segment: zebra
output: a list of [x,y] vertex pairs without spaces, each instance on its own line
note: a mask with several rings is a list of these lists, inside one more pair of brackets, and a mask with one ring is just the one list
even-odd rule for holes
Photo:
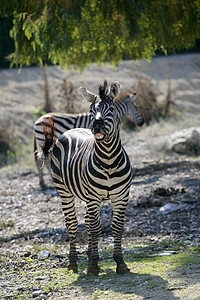
[[[54,134],[51,146],[52,148],[57,138],[61,137],[61,134],[68,130],[75,128],[90,128],[90,113],[75,114],[59,113],[55,113],[46,114],[36,120],[34,126],[34,151],[35,161],[38,173],[39,179],[39,184],[43,190],[45,186],[43,175],[43,164],[42,160],[38,154],[42,148],[44,144],[45,139],[44,132],[44,126],[46,126],[46,129],[50,135],[53,128],[54,130]],[[135,97],[135,93],[133,94],[125,92],[120,94],[115,100],[116,117],[119,123],[123,122],[126,119],[128,119],[138,126],[142,126],[144,121],[136,106],[134,102]],[[46,166],[51,175],[50,166],[47,160]],[[90,93],[90,97],[94,97],[94,94]]]
[[122,145],[119,133],[119,119],[117,116],[117,102],[114,101],[119,93],[120,87],[119,82],[115,81],[109,87],[106,80],[103,86],[99,85],[99,96],[95,95],[86,90],[84,87],[80,88],[80,92],[85,99],[91,103],[90,108],[91,120],[90,129],[85,129],[77,128],[66,131],[58,138],[52,150],[51,157],[51,166],[53,182],[61,198],[63,211],[67,228],[70,236],[70,245],[68,270],[78,271],[76,245],[76,234],[78,224],[75,211],[75,197],[86,202],[86,209],[85,222],[88,235],[88,262],[87,275],[98,275],[100,270],[98,264],[99,259],[98,248],[98,239],[101,232],[100,211],[100,205],[103,200],[111,200],[113,206],[112,223],[112,230],[114,238],[114,250],[113,257],[117,265],[116,272],[119,274],[124,274],[130,271],[124,261],[122,252],[121,241],[124,222],[124,215],[129,196],[129,191],[132,180],[132,168],[129,158]]

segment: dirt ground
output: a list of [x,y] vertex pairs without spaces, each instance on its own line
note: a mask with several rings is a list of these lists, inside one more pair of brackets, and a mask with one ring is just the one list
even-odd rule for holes
[[[150,64],[143,62],[140,67],[134,62],[122,62],[117,70],[97,66],[93,66],[83,73],[72,71],[62,71],[58,68],[51,67],[48,72],[51,87],[51,97],[57,99],[55,87],[62,78],[68,76],[76,87],[84,85],[92,92],[96,92],[98,84],[107,78],[109,82],[113,80],[121,80],[122,90],[129,90],[134,81],[134,74],[139,71],[146,76],[150,76],[161,91],[160,98],[166,93],[168,72],[168,68],[172,65],[172,84],[174,101],[177,114],[174,119],[165,120],[145,127],[138,131],[133,132],[122,129],[121,133],[124,146],[130,157],[134,171],[134,176],[131,188],[130,199],[126,211],[123,243],[125,248],[128,241],[138,244],[147,244],[152,245],[173,241],[177,243],[184,243],[190,248],[200,246],[200,180],[199,176],[200,162],[199,157],[182,156],[165,149],[163,138],[181,129],[199,125],[200,117],[200,54],[155,58]],[[68,234],[64,224],[59,198],[46,171],[45,178],[48,188],[44,191],[39,187],[37,174],[31,152],[32,143],[31,139],[34,120],[34,109],[41,107],[42,99],[42,82],[40,70],[36,68],[28,68],[23,70],[18,74],[17,70],[0,70],[0,104],[2,108],[0,122],[4,125],[13,123],[14,136],[30,148],[19,163],[0,168],[0,232],[1,262],[0,296],[4,299],[99,299],[115,299],[104,292],[104,296],[77,293],[77,288],[72,287],[68,294],[55,289],[48,294],[39,293],[37,288],[26,284],[24,277],[32,276],[33,270],[33,264],[30,269],[27,263],[28,259],[36,259],[39,250],[50,249],[56,255],[58,260],[51,260],[46,269],[64,265],[63,253],[68,253]],[[164,294],[163,298],[153,293],[148,295],[142,293],[137,297],[133,294],[123,295],[124,299],[200,299],[200,267],[196,265],[195,277],[192,283],[188,283],[188,296],[175,296],[172,289]],[[109,202],[102,204],[101,212],[102,216],[102,233],[99,245],[101,251],[112,249],[111,215],[112,207]],[[84,254],[87,248],[86,237],[86,231],[84,225],[84,205],[77,200],[77,213],[79,222],[78,235],[78,248],[80,254]],[[35,281],[40,283],[40,277],[36,276]],[[180,285],[177,289],[182,290]]]

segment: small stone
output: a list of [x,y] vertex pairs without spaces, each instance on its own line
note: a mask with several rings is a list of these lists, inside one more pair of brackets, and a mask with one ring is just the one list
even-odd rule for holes
[[33,246],[31,245],[26,245],[24,248],[25,253],[26,251],[30,251],[29,252],[33,250]]
[[46,277],[38,276],[34,278],[36,279],[34,280],[38,280],[38,281],[46,279],[44,278]]
[[44,300],[48,299],[46,295],[44,294],[42,294],[38,296],[37,299]]
[[41,295],[43,292],[42,290],[35,290],[37,291],[33,291],[32,294],[33,298],[35,298]]
[[155,257],[160,256],[170,256],[177,253],[176,251],[163,251],[163,252],[151,255],[151,256]]
[[18,289],[16,290],[23,291],[27,288],[24,286],[20,286],[16,288]]
[[160,253],[159,252],[158,256],[170,256],[177,253],[175,252],[177,251],[164,251]]
[[25,257],[30,257],[31,256],[31,252],[30,251],[26,251],[23,255]]
[[109,245],[109,249],[114,249],[114,244],[112,243],[110,244]]
[[42,250],[44,251],[40,251],[38,257],[39,260],[47,259],[50,255],[50,252],[46,250]]

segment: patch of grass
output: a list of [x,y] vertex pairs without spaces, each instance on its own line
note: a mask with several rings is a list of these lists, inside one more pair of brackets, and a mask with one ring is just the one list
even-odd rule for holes
[[[42,289],[46,295],[50,292],[52,299],[65,299],[66,296],[72,299],[76,299],[80,298],[87,299],[144,299],[164,299],[173,300],[190,295],[190,299],[196,299],[198,293],[200,273],[200,259],[198,246],[187,246],[183,243],[178,243],[170,241],[149,245],[136,245],[129,241],[128,246],[124,253],[125,260],[131,272],[124,275],[119,275],[115,273],[116,265],[112,259],[112,250],[100,251],[100,272],[99,276],[86,276],[87,262],[87,256],[81,253],[79,256],[79,273],[75,274],[64,266],[65,259],[49,259],[41,261],[33,257],[25,258],[25,264],[21,269],[17,269],[19,280],[29,287],[29,298],[34,288]],[[38,252],[44,249],[57,252],[60,251],[60,246],[54,245],[48,247],[45,245],[39,247],[34,245],[34,251]],[[13,266],[18,266],[19,262],[13,257],[10,272],[14,272]],[[168,256],[160,256],[159,254],[165,251],[176,251]],[[7,271],[7,276],[11,276],[11,280],[16,280],[10,275]],[[18,292],[16,299],[20,296]],[[195,294],[191,294],[191,289]],[[21,290],[21,294],[26,295]]]
[[0,220],[0,230],[4,230],[3,229],[8,227],[13,228],[15,224],[13,220],[14,219],[9,218],[11,219],[5,220]]
[[20,153],[21,144],[19,143],[14,139],[4,142],[4,143],[0,141],[1,146],[0,153],[0,167],[4,166],[8,164],[12,164],[16,162],[17,160],[18,153]]
[[34,121],[35,121],[42,116],[46,114],[46,111],[39,109],[33,109],[33,115]]
[[0,172],[2,173],[7,172],[11,172],[19,167],[20,167],[24,166],[27,170],[35,168],[34,166],[33,143],[33,138],[30,138],[27,142],[27,144],[14,143],[12,147],[2,156],[0,152]]
[[61,248],[60,250],[61,246],[55,244],[47,245],[42,245],[36,244],[32,246],[34,247],[33,248],[36,253],[37,253],[41,251],[46,250],[52,253],[54,253],[52,252],[56,253],[60,252]]

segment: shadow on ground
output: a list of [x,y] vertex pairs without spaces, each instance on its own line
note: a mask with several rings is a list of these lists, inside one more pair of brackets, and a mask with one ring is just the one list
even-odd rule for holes
[[110,269],[105,269],[106,274],[100,275],[99,278],[93,276],[89,279],[85,276],[81,274],[76,281],[72,283],[82,288],[84,294],[91,294],[91,297],[94,296],[95,290],[97,294],[97,290],[103,293],[107,292],[111,292],[120,293],[121,297],[124,293],[124,295],[137,296],[141,296],[145,299],[167,299],[174,300],[180,298],[175,297],[172,292],[168,288],[168,281],[159,276],[148,274],[142,274],[134,273],[130,272],[129,274],[125,275],[117,275],[114,271]]

